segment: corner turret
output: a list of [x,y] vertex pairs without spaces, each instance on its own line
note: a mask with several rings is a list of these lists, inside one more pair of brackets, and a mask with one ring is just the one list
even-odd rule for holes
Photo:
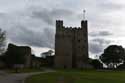
[[63,21],[61,20],[56,20],[56,28],[62,28],[63,26]]
[[87,20],[82,20],[81,23],[81,28],[87,28],[88,22],[87,24]]

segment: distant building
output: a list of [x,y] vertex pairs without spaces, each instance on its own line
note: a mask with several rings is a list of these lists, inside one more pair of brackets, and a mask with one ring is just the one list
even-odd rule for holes
[[88,32],[87,28],[88,30],[87,20],[82,20],[81,23],[81,27],[67,27],[63,26],[63,21],[61,20],[57,20],[56,23],[56,28],[55,43],[55,67],[60,68],[87,68],[89,66],[88,63]]
[[36,57],[35,55],[32,55],[31,60],[31,67],[34,68],[39,68],[43,65],[41,64],[44,64],[45,60],[44,59],[40,57]]

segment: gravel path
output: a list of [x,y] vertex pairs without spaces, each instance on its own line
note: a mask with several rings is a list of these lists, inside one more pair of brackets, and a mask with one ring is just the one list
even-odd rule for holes
[[13,74],[7,74],[1,71],[0,72],[0,83],[24,83],[24,80],[28,77],[32,75],[35,75],[43,73],[52,72],[54,71],[49,71],[51,70],[47,71],[41,72],[27,73]]

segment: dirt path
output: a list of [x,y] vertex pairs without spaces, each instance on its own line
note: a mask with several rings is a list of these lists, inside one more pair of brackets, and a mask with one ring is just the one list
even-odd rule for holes
[[[1,71],[0,72],[0,83],[24,83],[24,80],[28,77],[32,75],[35,75],[43,73],[52,72],[52,71],[36,72],[32,73],[27,73],[13,74],[7,74]],[[2,74],[1,75],[1,73],[2,73]]]

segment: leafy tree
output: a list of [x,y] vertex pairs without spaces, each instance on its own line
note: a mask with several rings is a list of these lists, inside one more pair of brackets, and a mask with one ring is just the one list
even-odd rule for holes
[[95,69],[99,69],[103,68],[103,64],[97,59],[93,59],[95,60],[91,60],[91,64]]
[[125,51],[123,47],[121,46],[115,45],[111,45],[105,49],[104,52],[100,57],[101,61],[105,63],[108,67],[112,68],[116,68],[120,62],[121,63],[124,62],[125,58]]
[[4,52],[6,43],[6,32],[1,29],[0,30],[0,54],[2,54]]

